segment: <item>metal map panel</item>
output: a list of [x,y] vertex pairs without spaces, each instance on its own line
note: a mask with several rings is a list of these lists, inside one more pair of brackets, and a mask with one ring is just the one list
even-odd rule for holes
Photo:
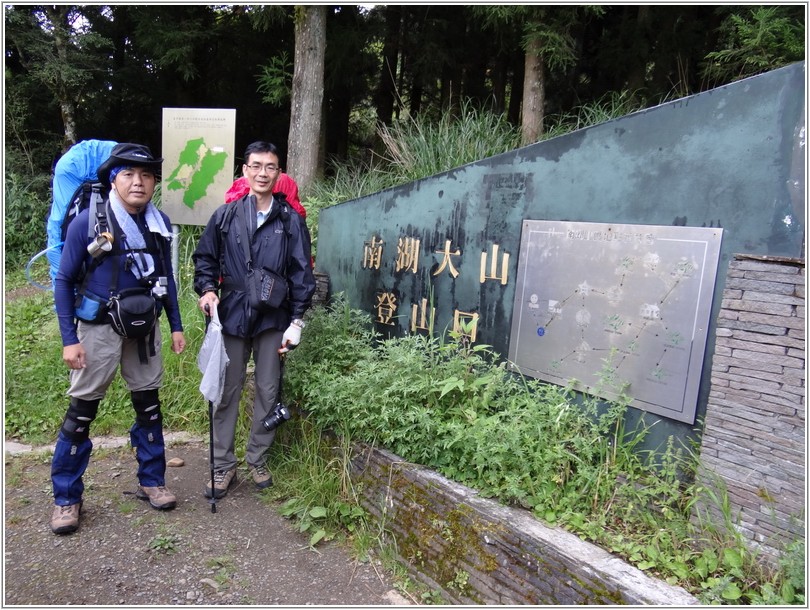
[[615,398],[623,387],[637,408],[690,424],[694,422],[723,229],[549,221],[524,221],[513,313],[509,358],[511,366],[525,374],[563,386],[576,379],[576,388],[608,399]]

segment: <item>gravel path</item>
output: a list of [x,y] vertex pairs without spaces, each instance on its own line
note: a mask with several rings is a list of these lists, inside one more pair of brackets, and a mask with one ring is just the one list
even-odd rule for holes
[[167,469],[167,486],[178,496],[178,507],[162,513],[136,498],[135,461],[130,449],[122,442],[95,442],[96,446],[85,479],[85,499],[80,531],[68,536],[55,536],[47,526],[52,508],[49,454],[5,444],[5,544],[4,605],[329,605],[370,606],[407,605],[414,601],[399,594],[377,559],[363,563],[353,560],[347,550],[335,543],[319,544],[316,550],[309,547],[306,537],[262,499],[242,467],[239,471],[239,484],[216,503],[216,514],[202,492],[208,476],[207,443],[197,440],[167,442],[167,458],[182,458],[184,466]]

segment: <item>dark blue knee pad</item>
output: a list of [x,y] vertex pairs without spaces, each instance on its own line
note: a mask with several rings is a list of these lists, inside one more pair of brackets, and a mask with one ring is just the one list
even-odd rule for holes
[[158,425],[162,423],[162,417],[157,389],[137,391],[131,392],[131,396],[133,407],[136,413],[136,423],[141,426],[148,427]]
[[72,398],[69,407],[62,424],[61,430],[66,438],[75,443],[81,443],[89,438],[89,434],[90,424],[96,417],[100,400],[85,400],[76,398]]

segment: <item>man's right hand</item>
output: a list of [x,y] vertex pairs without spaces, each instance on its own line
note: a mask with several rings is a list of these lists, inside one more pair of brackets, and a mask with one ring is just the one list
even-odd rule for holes
[[[198,301],[198,305],[201,311],[207,316],[212,316],[215,308],[219,304],[219,299],[214,291],[209,291],[201,296]],[[207,305],[209,309],[205,309]]]
[[86,353],[83,347],[80,343],[66,346],[63,347],[63,360],[70,369],[81,369],[86,367]]

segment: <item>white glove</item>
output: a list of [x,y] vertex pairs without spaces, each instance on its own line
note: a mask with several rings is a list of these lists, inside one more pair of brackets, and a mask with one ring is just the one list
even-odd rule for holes
[[297,347],[301,339],[301,326],[294,323],[291,323],[287,330],[284,333],[282,338],[281,347],[278,351],[279,355],[285,353]]

